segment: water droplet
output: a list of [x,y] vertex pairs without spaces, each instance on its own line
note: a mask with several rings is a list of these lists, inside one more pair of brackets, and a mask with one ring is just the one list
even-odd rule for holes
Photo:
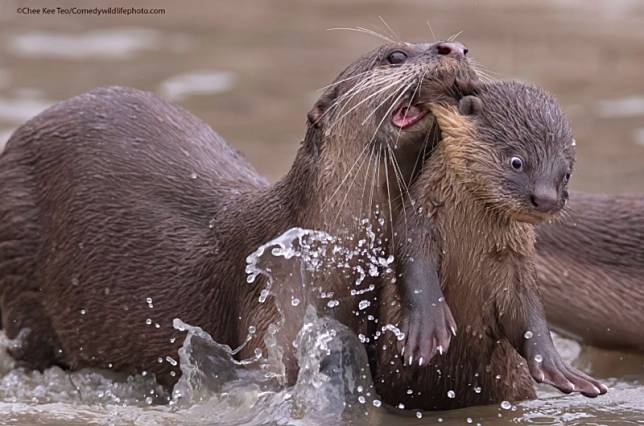
[[192,172],[190,176],[190,178],[194,180],[195,178],[196,180],[198,176],[196,172]]
[[72,276],[71,283],[72,285],[77,286],[79,285],[79,281],[78,277],[74,276],[73,278]]
[[300,300],[298,298],[292,297],[291,304],[293,306],[298,306],[300,304]]
[[453,399],[454,399],[456,395],[454,391],[453,390],[449,390],[447,393],[448,398]]
[[543,359],[542,355],[538,354],[536,355],[535,355],[534,359],[537,363],[541,363],[543,360]]
[[87,313],[86,309],[81,309],[80,312],[81,315],[85,315]]
[[501,375],[496,375],[495,378],[496,380],[500,380],[501,379]]
[[421,419],[423,416],[422,412],[418,411],[416,413],[416,417],[419,419]]
[[332,308],[333,308],[339,305],[339,301],[335,300],[331,300],[327,302],[327,307]]
[[256,332],[256,327],[252,325],[248,327],[248,333],[252,335],[254,335]]
[[149,318],[145,320],[146,325],[150,325],[152,324],[152,320]]
[[399,409],[403,410],[405,407],[406,406],[402,403],[399,403],[397,407]]
[[411,395],[413,392],[413,390],[411,389],[409,389],[405,392],[409,395]]
[[477,387],[474,387],[474,392],[478,394],[480,394],[482,390],[483,389],[479,386],[475,386]]
[[466,421],[469,425],[470,424],[473,422],[473,419],[469,417],[466,419]]
[[257,358],[261,358],[262,356],[262,349],[260,348],[255,348],[254,353],[256,357]]
[[170,356],[166,356],[166,361],[173,366],[177,366],[178,364],[178,362],[171,357]]
[[363,310],[370,306],[371,302],[368,300],[364,300],[360,301],[358,306],[359,310]]
[[533,332],[529,330],[524,333],[524,338],[527,339],[531,339],[533,336]]
[[507,410],[511,409],[512,405],[509,401],[503,400],[500,405],[503,409]]
[[372,402],[372,404],[376,407],[380,407],[382,404],[380,400],[376,399],[375,398]]
[[358,398],[358,400],[361,404],[365,404],[366,400],[364,396],[360,395]]

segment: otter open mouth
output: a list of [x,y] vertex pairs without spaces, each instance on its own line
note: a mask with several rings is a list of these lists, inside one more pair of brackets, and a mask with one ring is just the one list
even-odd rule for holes
[[411,126],[416,123],[420,121],[423,117],[427,115],[429,111],[420,105],[410,105],[407,101],[401,105],[393,112],[391,120],[394,126],[404,129]]

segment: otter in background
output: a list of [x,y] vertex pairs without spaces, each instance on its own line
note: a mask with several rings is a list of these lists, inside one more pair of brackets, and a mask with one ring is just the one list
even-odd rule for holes
[[537,228],[536,251],[537,279],[548,320],[553,329],[565,336],[599,347],[644,352],[644,197],[594,195],[577,192],[571,192],[566,214],[549,223],[540,224]]

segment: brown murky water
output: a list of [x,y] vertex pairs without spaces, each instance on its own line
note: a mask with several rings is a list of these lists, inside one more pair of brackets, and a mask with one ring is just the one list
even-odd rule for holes
[[[644,3],[636,0],[601,2],[574,0],[527,2],[509,0],[479,1],[286,1],[177,2],[173,1],[137,2],[136,7],[166,7],[165,16],[26,16],[15,13],[18,6],[37,4],[5,0],[0,5],[0,147],[17,126],[52,103],[101,85],[124,85],[154,91],[179,103],[206,121],[249,158],[259,170],[273,180],[285,173],[303,136],[305,115],[316,96],[316,89],[330,82],[344,66],[380,42],[376,39],[356,32],[326,30],[330,28],[365,26],[386,32],[378,16],[382,16],[404,40],[433,40],[427,21],[439,39],[462,31],[458,39],[468,45],[472,55],[495,77],[529,80],[554,92],[570,116],[576,136],[578,159],[572,187],[591,192],[644,193]],[[520,405],[513,411],[491,406],[417,418],[393,416],[380,409],[370,414],[369,421],[385,424],[434,424],[439,417],[447,424],[477,423],[492,424],[523,423],[552,424],[644,424],[644,357],[585,348],[578,357],[578,346],[564,342],[559,346],[570,358],[614,386],[609,396],[595,400],[562,396],[545,390],[542,400]],[[116,405],[81,402],[65,390],[46,386],[47,381],[60,384],[66,380],[62,372],[49,372],[52,377],[6,376],[0,384],[0,424],[171,423],[179,420],[155,409],[128,407],[126,397]],[[180,420],[189,423],[191,415],[204,417],[202,412],[188,411]],[[44,389],[59,396],[50,400],[39,394]],[[6,372],[7,359],[0,356],[0,372]],[[20,398],[11,392],[10,385],[21,389]],[[60,0],[50,6],[76,4]],[[98,385],[90,380],[86,391]]]

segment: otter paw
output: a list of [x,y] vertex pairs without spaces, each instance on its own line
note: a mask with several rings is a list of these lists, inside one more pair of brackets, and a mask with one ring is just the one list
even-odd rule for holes
[[573,367],[566,364],[558,354],[554,357],[548,357],[536,355],[527,361],[531,375],[537,382],[551,385],[556,388],[565,393],[578,392],[587,397],[596,397],[607,392],[608,388],[598,381]]
[[423,308],[415,307],[409,308],[402,323],[401,330],[406,336],[399,341],[398,348],[403,360],[403,364],[409,366],[426,366],[436,353],[443,354],[448,350],[452,335],[456,336],[456,323],[447,304],[443,301]]

